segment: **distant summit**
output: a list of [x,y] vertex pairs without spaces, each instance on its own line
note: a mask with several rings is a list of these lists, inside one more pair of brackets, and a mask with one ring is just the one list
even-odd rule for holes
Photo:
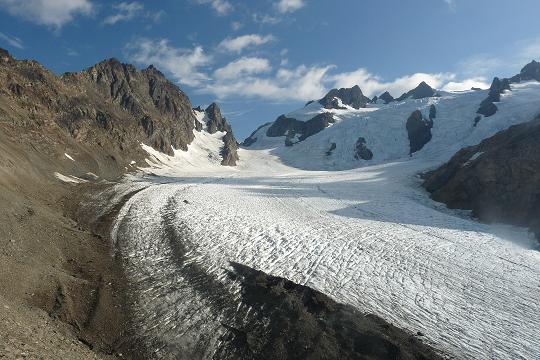
[[410,98],[415,99],[421,99],[425,98],[432,97],[435,95],[436,91],[429,85],[426,82],[422,81],[417,87],[404,94],[395,101],[402,101]]
[[523,81],[528,81],[533,80],[540,81],[540,62],[533,60],[533,61],[523,67],[519,74],[516,75],[510,79],[510,82],[513,83]]
[[365,107],[370,101],[370,99],[363,95],[362,91],[358,85],[351,88],[331,89],[323,98],[318,101],[324,108],[329,109],[342,109],[346,108],[342,105],[347,105],[352,107],[358,109]]

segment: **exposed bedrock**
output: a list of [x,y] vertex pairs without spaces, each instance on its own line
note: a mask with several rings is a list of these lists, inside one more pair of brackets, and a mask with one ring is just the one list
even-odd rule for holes
[[284,115],[281,115],[267,130],[266,135],[270,137],[286,136],[292,140],[295,136],[298,137],[298,141],[302,141],[311,136],[316,134],[335,122],[332,114],[324,112],[305,122],[292,118],[288,118]]
[[410,144],[410,155],[420,150],[431,140],[432,136],[431,129],[433,126],[433,120],[424,118],[420,110],[416,110],[411,114],[406,123],[406,127]]
[[455,154],[450,161],[434,171],[427,174],[424,185],[432,194],[433,199],[447,204],[451,208],[467,209],[473,211],[474,216],[488,222],[498,221],[528,227],[540,237],[540,117],[531,122],[513,126],[483,141],[478,145],[462,149]]

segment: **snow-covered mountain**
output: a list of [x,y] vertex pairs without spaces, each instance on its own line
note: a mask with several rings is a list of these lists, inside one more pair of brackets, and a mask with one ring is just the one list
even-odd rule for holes
[[[287,164],[298,168],[312,170],[339,170],[357,168],[411,157],[447,160],[459,149],[475,144],[515,124],[531,121],[540,110],[540,83],[534,74],[539,64],[534,62],[525,67],[521,73],[511,79],[494,79],[491,89],[456,92],[436,91],[424,82],[416,88],[394,100],[387,92],[358,108],[351,106],[350,94],[341,89],[332,91],[320,101],[310,102],[304,107],[284,115],[273,122],[263,125],[242,143],[246,149],[267,150]],[[338,98],[339,94],[347,94],[347,99]],[[335,96],[331,102],[329,96]]]

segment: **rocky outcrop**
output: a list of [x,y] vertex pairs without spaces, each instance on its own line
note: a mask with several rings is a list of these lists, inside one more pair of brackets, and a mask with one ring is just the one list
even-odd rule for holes
[[[495,77],[490,87],[489,93],[487,98],[482,101],[478,110],[477,109],[477,114],[487,117],[494,115],[498,111],[497,106],[493,103],[500,102],[500,98],[502,93],[507,90],[511,90],[510,83],[508,79],[503,79],[501,80],[497,77]],[[475,126],[480,119],[475,120]]]
[[437,111],[435,105],[431,104],[429,110],[429,118],[430,120],[434,120],[435,119],[437,115]]
[[289,140],[289,146],[293,145],[292,138],[298,138],[298,141],[302,141],[311,136],[321,131],[330,125],[330,124],[335,122],[332,114],[324,112],[305,122],[292,118],[288,118],[284,115],[281,115],[267,130],[266,135],[269,137],[287,136]]
[[431,129],[433,126],[433,120],[424,118],[420,110],[416,110],[411,114],[406,123],[406,127],[410,144],[410,153],[411,155],[416,152],[423,148],[432,138]]
[[273,122],[271,126],[267,129],[266,134],[269,137],[275,137],[284,136],[290,132],[296,132],[300,133],[302,131],[304,122],[297,120],[293,118],[288,118],[284,115],[281,115]]
[[[303,359],[350,360],[354,359],[385,360],[389,359],[412,360],[429,359],[438,360],[444,358],[427,345],[423,344],[419,335],[414,335],[398,328],[375,315],[364,314],[352,307],[338,303],[322,293],[305,286],[300,285],[283,278],[275,277],[237,263],[231,263],[232,269],[229,273],[230,278],[239,288],[239,299],[242,304],[234,313],[240,312],[238,318],[247,319],[242,323],[226,319],[223,324],[227,334],[222,339],[221,348],[215,353],[215,358],[224,359],[279,359],[298,360]],[[243,314],[244,309],[249,309],[248,314]]]
[[337,147],[336,143],[331,143],[331,144],[328,151],[326,151],[326,156],[331,156],[333,152],[336,148]]
[[238,144],[234,136],[231,126],[222,115],[219,106],[215,103],[211,103],[205,110],[208,119],[207,124],[207,131],[211,134],[218,132],[224,132],[226,133],[222,139],[224,144],[221,153],[223,160],[221,164],[227,166],[235,166],[237,161],[239,160],[238,153]]
[[239,159],[238,150],[238,144],[232,132],[233,131],[227,131],[222,140],[224,144],[222,150],[221,148],[220,154],[223,160],[222,159],[221,165],[228,166],[236,166]]
[[424,185],[434,200],[447,204],[449,208],[455,208],[472,210],[474,216],[489,222],[495,221],[530,227],[540,240],[540,117],[531,122],[513,126],[474,146],[462,149],[454,155],[450,161],[436,170],[426,174]]
[[365,96],[364,96],[359,86],[356,86],[349,88],[332,89],[323,98],[318,101],[324,108],[329,109],[344,109],[344,107],[340,106],[338,101],[335,99],[340,99],[342,104],[351,106],[356,109],[364,108],[371,100]]
[[396,101],[403,101],[410,98],[415,99],[420,99],[432,97],[436,95],[436,91],[424,81],[422,81],[417,87],[413,89],[399,97]]
[[371,150],[367,148],[367,143],[364,137],[359,137],[355,145],[355,153],[354,155],[355,159],[360,160],[360,159],[365,160],[370,160],[373,158],[373,154]]

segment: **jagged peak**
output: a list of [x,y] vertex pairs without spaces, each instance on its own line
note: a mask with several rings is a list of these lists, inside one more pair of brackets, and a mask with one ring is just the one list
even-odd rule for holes
[[339,104],[336,104],[335,97],[341,100],[343,104],[352,106],[357,109],[366,105],[371,100],[364,96],[361,89],[357,84],[354,87],[348,88],[331,89],[323,98],[318,102],[326,108],[339,108]]
[[396,100],[398,101],[402,101],[409,98],[418,99],[426,98],[434,96],[436,91],[429,84],[424,81],[422,81],[415,88],[405,93],[400,97]]

